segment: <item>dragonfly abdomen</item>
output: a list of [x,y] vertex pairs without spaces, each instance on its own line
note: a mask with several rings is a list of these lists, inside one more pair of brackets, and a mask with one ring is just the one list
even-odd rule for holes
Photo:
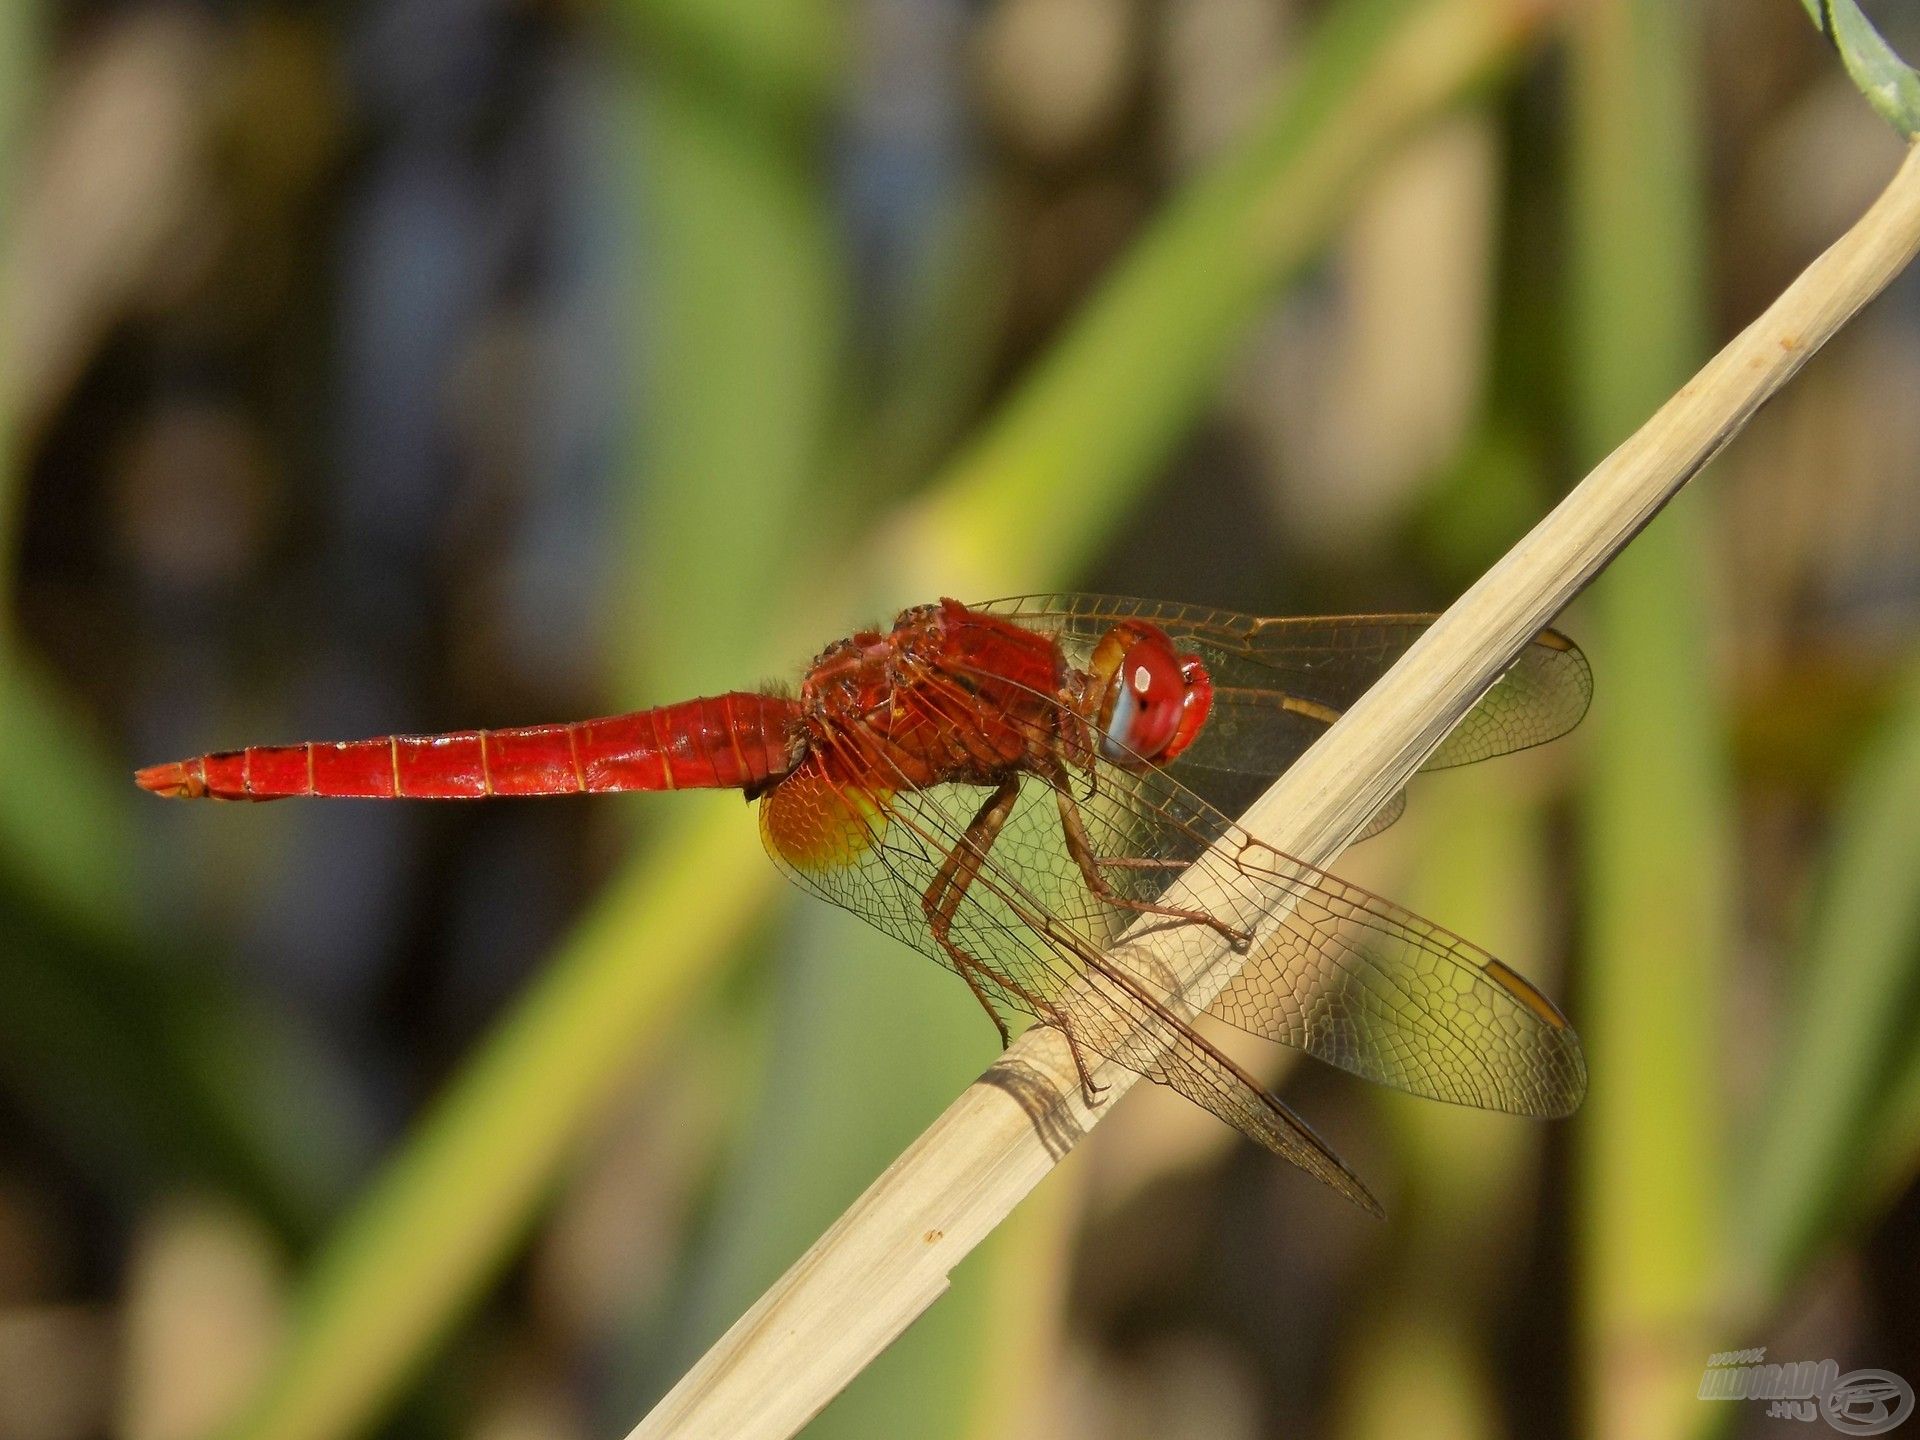
[[294,797],[471,799],[494,797],[758,786],[792,768],[797,707],[790,699],[749,692],[733,692],[608,718],[561,724],[258,747],[222,752],[142,769],[135,777],[144,788],[169,797],[259,800]]

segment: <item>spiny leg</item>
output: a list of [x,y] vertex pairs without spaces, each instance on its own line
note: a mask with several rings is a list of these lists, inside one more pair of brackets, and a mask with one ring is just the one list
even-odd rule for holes
[[988,853],[1012,813],[1019,794],[1019,775],[1011,773],[1003,780],[973,818],[958,843],[949,852],[921,900],[932,933],[999,1030],[1003,1047],[1011,1042],[1008,1028],[976,977],[982,976],[1026,1005],[1042,1023],[1055,1027],[1065,1037],[1088,1107],[1096,1106],[1107,1087],[1094,1083],[1067,1015],[1056,1005],[964,951],[950,939],[951,923],[960,903],[985,863]]
[[1173,862],[1124,859],[1105,860],[1095,854],[1065,772],[1057,771],[1050,777],[1060,815],[1065,843],[1090,890],[1104,902],[1141,914],[1157,915],[1209,926],[1237,947],[1251,943],[1252,932],[1235,928],[1210,913],[1131,899],[1115,890],[1101,872],[1101,867],[1136,869],[1160,868]]

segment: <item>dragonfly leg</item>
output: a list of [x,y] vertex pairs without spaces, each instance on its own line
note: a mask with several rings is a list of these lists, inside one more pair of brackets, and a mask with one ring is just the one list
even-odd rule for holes
[[1209,926],[1238,948],[1252,943],[1252,932],[1236,928],[1207,912],[1135,900],[1116,891],[1102,873],[1102,866],[1117,868],[1158,868],[1160,861],[1138,862],[1126,859],[1106,860],[1096,855],[1085,829],[1083,820],[1066,776],[1060,773],[1052,779],[1067,848],[1090,890],[1100,899],[1114,906],[1143,914],[1159,915]]
[[1048,1007],[1048,1013],[1043,1013],[1040,1023],[1059,1030],[1068,1045],[1070,1056],[1076,1069],[1084,1102],[1090,1110],[1097,1108],[1104,1099],[1108,1086],[1094,1081],[1073,1029],[1062,1012],[1055,1007]]
[[985,968],[949,939],[952,918],[1018,799],[1018,778],[1009,775],[975,814],[960,842],[948,853],[922,899],[922,908],[935,939],[947,953],[957,971],[996,1026],[1003,1048],[1012,1042],[1009,1027],[982,986],[975,972]]
[[1065,1011],[1018,982],[969,954],[951,939],[951,923],[964,896],[978,875],[993,844],[1014,809],[1019,794],[1019,776],[1008,775],[977,812],[961,839],[946,856],[921,902],[931,932],[998,1029],[1003,1047],[1010,1043],[1010,1031],[982,984],[982,977],[1026,1007],[1043,1023],[1060,1030],[1066,1040],[1088,1107],[1097,1106],[1107,1087],[1095,1083]]
[[1004,1017],[999,1013],[975,976],[971,965],[959,967],[959,973],[996,1028],[1003,1051],[1010,1046],[1012,1037],[1010,1029]]

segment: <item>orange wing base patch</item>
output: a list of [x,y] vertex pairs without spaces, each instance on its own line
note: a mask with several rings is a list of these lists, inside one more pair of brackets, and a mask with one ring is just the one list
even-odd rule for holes
[[814,759],[779,780],[760,801],[759,818],[763,841],[771,852],[804,873],[852,866],[882,838],[887,822],[884,793],[877,796],[865,787],[837,782]]

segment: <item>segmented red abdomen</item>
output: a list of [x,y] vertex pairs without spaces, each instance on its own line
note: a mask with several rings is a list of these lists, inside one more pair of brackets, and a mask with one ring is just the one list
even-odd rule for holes
[[144,788],[173,797],[254,800],[294,797],[451,799],[755,786],[786,772],[793,764],[796,701],[752,692],[733,692],[614,717],[563,724],[251,748],[146,768],[135,777]]

